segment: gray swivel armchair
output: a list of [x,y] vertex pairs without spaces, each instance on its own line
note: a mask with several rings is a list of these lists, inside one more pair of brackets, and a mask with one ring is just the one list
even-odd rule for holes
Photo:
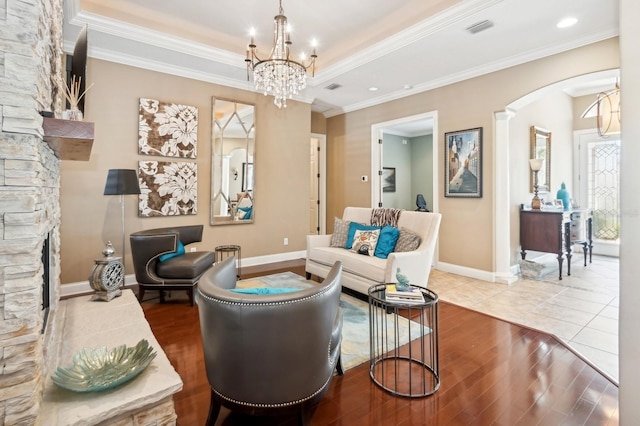
[[186,290],[189,296],[190,305],[194,306],[194,289],[203,273],[212,266],[215,260],[215,254],[209,251],[187,252],[160,262],[160,257],[177,251],[180,242],[184,245],[202,241],[203,225],[192,225],[166,228],[159,228],[140,231],[130,234],[131,251],[136,279],[139,287],[138,300],[142,301],[146,290],[153,290],[160,291],[160,301],[164,302],[165,292],[172,290]]
[[324,282],[314,287],[288,293],[260,295],[249,295],[228,291],[236,285],[235,259],[230,256],[203,274],[198,286],[198,305],[206,371],[211,390],[211,402],[207,423],[212,426],[218,417],[221,406],[250,415],[296,414],[301,424],[307,424],[313,408],[327,390],[335,370],[343,375],[341,361],[342,317],[339,305],[342,265],[337,261]]

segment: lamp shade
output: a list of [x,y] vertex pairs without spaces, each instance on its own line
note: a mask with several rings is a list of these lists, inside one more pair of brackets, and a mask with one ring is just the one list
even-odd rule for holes
[[531,159],[529,160],[530,164],[530,167],[532,171],[537,171],[541,170],[544,159]]
[[109,169],[107,179],[105,186],[104,195],[140,194],[140,188],[137,174],[135,170],[127,169]]

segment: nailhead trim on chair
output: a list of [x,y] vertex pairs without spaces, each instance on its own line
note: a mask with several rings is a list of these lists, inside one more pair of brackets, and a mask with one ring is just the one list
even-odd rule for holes
[[204,298],[211,301],[218,302],[224,304],[242,306],[271,306],[293,304],[313,299],[321,296],[325,294],[330,288],[330,286],[313,295],[301,298],[292,300],[269,302],[262,302],[252,303],[224,300],[204,294],[202,292],[198,287],[198,294]]
[[260,408],[286,407],[299,404],[312,398],[319,394],[327,385],[332,378],[331,375],[326,382],[317,390],[312,394],[304,398],[295,401],[273,404],[259,404],[236,400],[228,397],[220,393],[216,390],[212,389],[217,395],[226,400],[236,404],[246,406]]

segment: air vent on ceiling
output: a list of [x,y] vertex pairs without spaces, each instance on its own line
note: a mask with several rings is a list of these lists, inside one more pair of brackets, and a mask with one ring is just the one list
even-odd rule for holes
[[488,20],[484,20],[476,23],[466,28],[466,30],[473,34],[483,31],[490,28],[494,25],[493,22],[492,22]]
[[325,89],[330,90],[334,90],[339,88],[343,86],[342,85],[335,83],[333,83],[325,87]]

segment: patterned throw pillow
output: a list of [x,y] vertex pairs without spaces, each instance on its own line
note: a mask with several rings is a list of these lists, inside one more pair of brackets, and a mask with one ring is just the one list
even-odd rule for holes
[[246,211],[239,209],[237,209],[234,216],[234,221],[244,220],[247,213]]
[[359,254],[364,254],[370,256],[374,255],[380,231],[379,228],[375,230],[359,230],[355,231],[354,237],[350,251],[355,252]]
[[380,230],[380,227],[367,225],[360,223],[355,222],[351,222],[349,228],[346,244],[344,248],[351,249],[354,240],[355,232],[358,230],[366,231],[373,230]]
[[419,235],[405,228],[401,228],[400,232],[395,248],[394,252],[404,252],[413,251],[417,249],[421,243],[421,239]]
[[335,217],[334,221],[334,225],[333,232],[330,243],[330,247],[337,247],[344,248],[346,245],[348,233],[349,231],[350,221],[346,221],[339,218]]

